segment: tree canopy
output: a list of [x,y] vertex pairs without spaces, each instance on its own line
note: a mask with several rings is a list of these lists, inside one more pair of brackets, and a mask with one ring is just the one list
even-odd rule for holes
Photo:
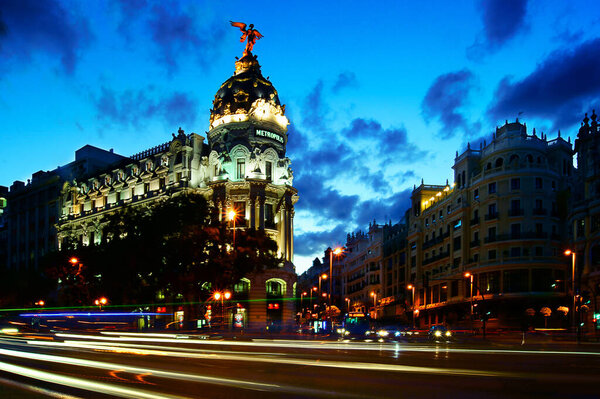
[[[58,299],[61,304],[88,304],[100,295],[110,298],[112,303],[131,304],[153,303],[157,298],[157,292],[164,300],[194,302],[210,294],[205,288],[223,289],[232,286],[249,273],[264,269],[277,267],[282,261],[277,256],[277,244],[262,230],[237,229],[234,247],[232,229],[227,224],[218,220],[218,215],[201,194],[187,193],[171,197],[149,207],[129,206],[104,218],[101,244],[75,247],[72,243],[64,243],[61,251],[45,258],[46,276],[61,282]],[[69,262],[70,257],[76,257],[80,265],[74,265]]]

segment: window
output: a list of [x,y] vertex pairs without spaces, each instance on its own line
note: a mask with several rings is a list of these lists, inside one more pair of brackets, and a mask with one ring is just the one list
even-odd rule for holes
[[535,226],[535,230],[538,237],[543,234],[543,225],[540,223],[536,223]]
[[488,184],[488,194],[491,194],[496,193],[496,182],[493,182]]
[[518,199],[511,201],[511,213],[514,215],[518,214],[520,210],[520,200]]
[[268,227],[274,227],[274,222],[273,205],[271,204],[266,204],[264,205],[265,209],[265,225]]
[[491,219],[497,217],[497,207],[496,203],[494,203],[488,205],[488,218]]
[[236,177],[237,179],[241,179],[245,178],[245,160],[240,158],[236,160],[238,161],[237,162]]
[[150,190],[150,183],[144,183],[144,193],[148,193]]
[[453,297],[458,296],[458,281],[452,281],[450,285],[450,296]]
[[489,228],[488,229],[488,241],[491,242],[495,241],[496,237],[496,227],[491,227]]
[[504,271],[504,292],[524,292],[528,291],[529,281],[529,275],[528,270],[524,269],[520,269],[516,270]]
[[556,189],[556,182],[554,181],[552,181],[551,187],[552,185],[552,190],[555,191]]
[[536,199],[535,202],[535,209],[538,210],[539,210],[543,209],[543,200],[541,199]]
[[516,239],[520,238],[521,234],[521,223],[511,224],[511,237],[512,239]]
[[455,237],[453,241],[453,248],[455,251],[461,249],[461,237],[459,236],[460,237]]
[[512,178],[511,181],[511,190],[516,190],[520,189],[520,178]]
[[535,188],[538,189],[542,189],[543,187],[543,179],[540,177],[536,177],[535,180]]
[[242,222],[245,217],[246,207],[246,203],[243,201],[238,201],[234,202],[234,209],[236,213],[237,218],[236,220],[236,224]]
[[535,256],[543,256],[543,247],[535,247]]
[[461,228],[462,224],[461,219],[459,219],[455,221],[453,228],[453,230],[457,230]]
[[495,260],[496,258],[496,250],[489,250],[488,253],[488,260]]
[[510,252],[510,256],[513,257],[520,257],[521,255],[521,248],[519,247],[511,247]]
[[272,162],[268,161],[266,161],[265,165],[265,169],[266,179],[268,180],[272,180]]
[[478,200],[479,198],[479,190],[477,189],[475,189],[473,193],[474,200]]

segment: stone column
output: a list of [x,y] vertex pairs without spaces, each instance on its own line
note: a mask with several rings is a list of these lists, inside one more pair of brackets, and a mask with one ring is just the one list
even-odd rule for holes
[[264,275],[261,273],[256,275],[251,276],[250,281],[251,279],[250,287],[248,312],[249,310],[248,324],[247,328],[252,331],[264,330],[266,325],[266,292],[265,279]]
[[250,200],[250,227],[251,229],[255,229],[256,225],[255,221],[256,217],[256,199],[255,197],[251,197]]
[[259,228],[260,230],[264,230],[265,226],[265,200],[264,196],[262,196],[258,198],[259,206]]

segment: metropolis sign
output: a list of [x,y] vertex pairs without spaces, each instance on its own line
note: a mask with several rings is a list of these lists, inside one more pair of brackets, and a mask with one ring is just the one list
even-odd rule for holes
[[259,136],[269,138],[277,141],[283,144],[284,142],[284,138],[279,135],[273,132],[265,130],[260,129],[256,129],[256,136]]

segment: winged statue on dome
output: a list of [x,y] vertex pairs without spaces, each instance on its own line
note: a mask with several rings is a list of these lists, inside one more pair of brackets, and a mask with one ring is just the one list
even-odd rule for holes
[[250,24],[247,30],[247,26],[245,23],[237,22],[230,21],[231,26],[239,28],[243,34],[240,39],[240,42],[243,42],[247,40],[246,47],[243,54],[242,58],[251,53],[253,47],[257,40],[264,37],[258,30],[254,29],[254,25]]

